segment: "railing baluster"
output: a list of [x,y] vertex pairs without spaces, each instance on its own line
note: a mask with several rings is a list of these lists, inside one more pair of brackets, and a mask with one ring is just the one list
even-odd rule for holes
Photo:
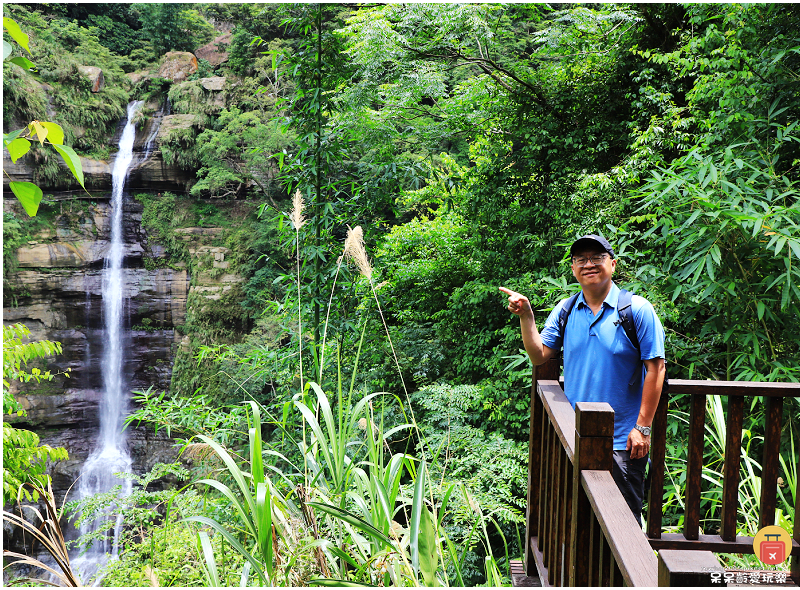
[[700,502],[701,498],[704,439],[705,405],[706,395],[693,395],[691,399],[686,487],[684,533],[685,539],[697,540],[699,536]]
[[721,521],[720,536],[725,541],[736,541],[737,518],[739,505],[738,494],[744,398],[740,396],[728,396],[728,411],[726,431],[726,441],[724,461]]
[[620,586],[620,587],[624,585],[622,573],[616,560],[612,559],[611,574],[611,586],[614,587]]
[[662,393],[652,425],[652,445],[650,451],[650,458],[652,462],[650,469],[650,488],[648,498],[647,525],[647,533],[650,538],[660,538],[662,525],[662,512],[665,469],[666,443],[666,436],[668,409],[668,394]]
[[551,488],[554,500],[552,506],[553,508],[550,513],[552,532],[549,541],[549,554],[547,560],[547,566],[551,585],[555,586],[559,584],[558,569],[560,558],[558,553],[558,547],[561,541],[558,527],[559,521],[559,509],[560,505],[563,500],[560,494],[560,477],[561,463],[563,452],[561,445],[554,445],[553,470],[553,478]]
[[[597,587],[600,585],[600,578],[599,574],[600,568],[600,550],[603,534],[599,523],[593,512],[590,513],[590,533],[588,558],[588,570],[585,577],[586,581],[586,586]],[[579,560],[576,564],[576,570],[580,568]],[[576,584],[569,584],[572,586],[578,585]]]
[[777,498],[777,481],[779,470],[781,427],[781,422],[783,403],[783,399],[779,397],[767,397],[765,401],[765,433],[762,459],[761,490],[761,502],[759,514],[759,528],[775,524],[775,510]]
[[545,567],[548,567],[548,561],[550,558],[550,539],[553,535],[553,504],[554,500],[553,491],[553,454],[558,443],[558,437],[552,425],[548,422],[548,430],[547,435],[549,438],[547,446],[547,485],[546,489],[547,497],[547,508],[544,514],[545,529],[544,532],[544,541],[542,544],[542,560]]
[[[534,537],[539,537],[540,480],[543,457],[542,432],[541,426],[543,413],[545,414],[543,404],[537,393],[537,368],[534,366],[530,410],[528,498],[526,512],[526,537],[527,541]],[[526,576],[537,576],[535,561],[529,540],[526,544],[524,564]]]
[[590,502],[580,482],[580,470],[600,470],[611,471],[612,465],[614,422],[614,412],[607,403],[596,403],[578,402],[575,407],[575,441],[572,467],[570,553],[571,558],[567,578],[569,586],[585,586],[589,584],[589,571],[584,556],[591,550],[588,539],[594,516]]
[[600,570],[599,573],[599,586],[604,587],[610,587],[610,577],[611,563],[613,560],[613,554],[610,549],[608,542],[604,535],[601,534],[600,552],[599,559]]
[[545,412],[542,418],[542,472],[539,478],[539,536],[538,540],[539,550],[544,561],[545,543],[549,532],[547,526],[547,514],[550,504],[550,494],[547,493],[547,484],[549,479],[550,457],[550,440],[552,431],[550,427],[550,420]]
[[563,559],[562,586],[566,586],[570,584],[570,574],[573,562],[572,555],[572,529],[571,525],[572,521],[573,469],[573,464],[567,459],[565,466],[564,480],[565,484],[564,519],[561,526],[564,535],[563,540]]

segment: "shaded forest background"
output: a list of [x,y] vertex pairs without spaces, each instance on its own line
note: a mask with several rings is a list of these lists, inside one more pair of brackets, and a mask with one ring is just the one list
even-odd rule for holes
[[[294,424],[284,408],[306,378],[317,381],[326,392],[337,390],[337,373],[354,374],[358,391],[395,393],[413,414],[431,448],[444,449],[438,477],[464,482],[513,546],[524,516],[530,374],[516,320],[504,307],[501,284],[530,297],[540,326],[555,303],[578,289],[569,272],[567,247],[579,234],[601,233],[618,252],[617,283],[651,300],[665,325],[670,378],[800,381],[800,26],[798,5],[572,4],[455,5],[61,4],[4,5],[4,11],[31,35],[37,79],[55,88],[56,104],[47,105],[26,71],[4,63],[4,132],[36,119],[58,121],[77,153],[94,159],[112,156],[111,137],[129,99],[168,100],[174,113],[196,114],[195,125],[169,135],[158,149],[194,177],[186,194],[138,195],[145,208],[142,224],[168,248],[167,265],[189,260],[174,232],[189,218],[223,226],[233,203],[250,207],[228,235],[235,267],[247,281],[218,305],[191,313],[181,328],[191,342],[176,358],[170,390],[154,404],[153,393],[138,394],[140,417],[187,435],[202,433],[234,446],[248,442],[232,433],[244,418],[241,401],[255,400],[277,420],[261,434],[276,444]],[[154,71],[166,51],[192,51],[229,31],[228,60],[216,66],[202,59],[195,77],[224,76],[228,81],[224,109],[213,109],[199,85],[175,85],[151,75],[134,82],[125,73]],[[356,269],[339,263],[348,227],[362,226],[377,296]],[[26,240],[35,221],[4,213],[4,264],[13,269],[13,249]],[[103,68],[107,88],[90,97],[76,66],[89,63]],[[67,186],[70,179],[40,150],[37,173],[42,183]],[[799,407],[794,399],[784,405],[786,457],[794,453]],[[298,232],[288,216],[297,190],[304,199],[306,222]],[[683,423],[671,430],[673,455],[680,460]],[[402,411],[386,406],[386,429],[405,421]],[[484,577],[475,555],[469,581]],[[397,438],[400,449],[423,443]],[[685,411],[685,400],[675,399],[674,411]]]

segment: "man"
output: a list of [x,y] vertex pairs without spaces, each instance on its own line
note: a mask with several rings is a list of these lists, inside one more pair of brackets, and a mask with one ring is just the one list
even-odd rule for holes
[[608,402],[614,410],[615,416],[613,477],[640,525],[644,490],[644,473],[650,446],[650,428],[659,400],[665,373],[663,328],[651,304],[643,298],[634,295],[631,304],[634,323],[640,344],[640,350],[629,340],[620,322],[617,306],[620,289],[611,281],[617,262],[612,248],[605,238],[595,235],[586,235],[575,241],[570,248],[572,272],[582,289],[569,315],[562,339],[558,324],[559,313],[567,300],[562,300],[551,312],[541,333],[537,329],[529,299],[523,295],[500,286],[500,290],[508,295],[508,310],[520,317],[524,346],[533,363],[540,366],[564,348],[565,395],[574,407],[577,401]]

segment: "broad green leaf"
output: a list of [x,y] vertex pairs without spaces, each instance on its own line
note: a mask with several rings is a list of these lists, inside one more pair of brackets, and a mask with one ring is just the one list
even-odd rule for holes
[[29,41],[29,37],[27,34],[23,33],[19,26],[13,19],[7,17],[3,17],[3,26],[15,42],[22,46],[30,55],[31,53],[28,45]]
[[16,161],[30,150],[31,143],[26,138],[17,138],[7,144],[6,146],[10,155],[12,162],[16,163]]
[[43,126],[39,121],[33,121],[29,124],[29,128],[31,132],[31,136],[35,135],[42,145],[48,134],[48,129]]
[[711,255],[707,255],[705,258],[706,266],[709,275],[712,281],[716,280],[715,279],[713,259]]
[[438,567],[438,557],[436,533],[434,529],[432,516],[427,508],[423,507],[421,518],[419,536],[419,551],[420,569],[425,585],[431,587],[437,586],[436,571]]
[[257,539],[260,553],[267,571],[267,575],[270,581],[273,577],[274,566],[273,559],[272,513],[271,493],[267,485],[263,482],[259,482],[256,487],[256,517],[255,521],[258,534]]
[[800,240],[794,238],[790,238],[787,240],[791,250],[798,259],[800,259]]
[[3,40],[3,61],[5,61],[11,54],[13,49],[12,47],[7,41]]
[[61,156],[80,185],[85,188],[84,185],[84,177],[80,158],[71,147],[62,145],[53,144],[52,146]]
[[368,523],[354,515],[338,507],[315,502],[308,502],[307,505],[316,508],[352,525],[357,529],[381,543],[391,550],[397,549],[391,540],[380,531]]
[[19,135],[25,131],[25,127],[21,129],[17,130],[10,133],[6,134],[3,135],[3,140],[6,145],[11,141],[12,141],[18,137]]
[[64,138],[64,134],[63,130],[61,126],[55,123],[49,122],[40,122],[40,124],[48,130],[47,137],[48,141],[52,144],[56,144],[60,145],[63,144]]
[[34,217],[38,210],[39,205],[43,197],[43,193],[41,189],[33,183],[27,182],[17,182],[13,181],[8,184],[12,191],[17,197],[23,207],[30,217]]
[[427,478],[426,462],[423,460],[420,465],[414,487],[414,494],[412,504],[412,510],[410,526],[410,544],[412,559],[412,566],[415,572],[419,572],[420,562],[420,551],[419,542],[422,513],[426,509],[425,504],[425,485]]
[[9,62],[19,66],[20,67],[25,70],[36,70],[36,65],[32,62],[26,58],[21,56],[17,56],[12,58],[8,60]]
[[204,558],[204,562],[200,562],[208,578],[209,585],[213,587],[219,587],[221,586],[218,573],[216,561],[211,543],[207,533],[205,532],[199,532],[198,535]]

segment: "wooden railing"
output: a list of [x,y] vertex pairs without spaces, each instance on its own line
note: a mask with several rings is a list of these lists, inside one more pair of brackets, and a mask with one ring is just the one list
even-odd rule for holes
[[[543,585],[552,586],[657,586],[657,559],[611,476],[614,422],[612,409],[605,403],[578,403],[574,412],[556,379],[537,379],[535,371],[531,407],[528,501],[525,566],[528,576],[540,575]],[[539,369],[539,377],[545,371],[554,369],[546,366]],[[557,373],[546,375],[557,379]]]
[[[767,407],[761,479],[759,528],[774,523],[776,503],[783,397],[800,397],[800,384],[720,382],[672,380],[669,394],[691,394],[691,407],[684,523],[683,533],[662,533],[662,503],[664,486],[668,396],[663,394],[653,423],[651,481],[647,519],[647,536],[643,533],[611,476],[613,445],[613,411],[608,404],[578,403],[574,411],[558,383],[558,363],[551,362],[534,370],[531,403],[525,569],[527,576],[540,576],[543,586],[658,586],[658,562],[653,550],[690,550],[720,553],[753,553],[752,537],[736,536],[741,438],[745,397],[763,396]],[[727,426],[720,535],[700,535],[700,511],[706,395],[728,395]],[[800,586],[800,518],[794,517],[791,578]]]
[[[651,484],[648,503],[647,536],[653,549],[680,549],[705,550],[717,553],[753,554],[753,537],[736,535],[739,504],[740,462],[745,401],[754,397],[763,397],[765,406],[765,432],[761,464],[761,477],[759,519],[758,529],[775,524],[783,405],[784,397],[800,397],[800,384],[752,382],[731,382],[672,380],[669,395],[662,395],[653,424],[651,455]],[[665,472],[668,397],[686,393],[691,396],[689,424],[688,456],[683,531],[679,533],[662,533],[662,506]],[[700,534],[701,505],[706,399],[708,395],[727,396],[726,427],[723,474],[722,507],[718,534]],[[791,576],[795,583],[800,584],[800,520],[795,513],[793,533]]]

